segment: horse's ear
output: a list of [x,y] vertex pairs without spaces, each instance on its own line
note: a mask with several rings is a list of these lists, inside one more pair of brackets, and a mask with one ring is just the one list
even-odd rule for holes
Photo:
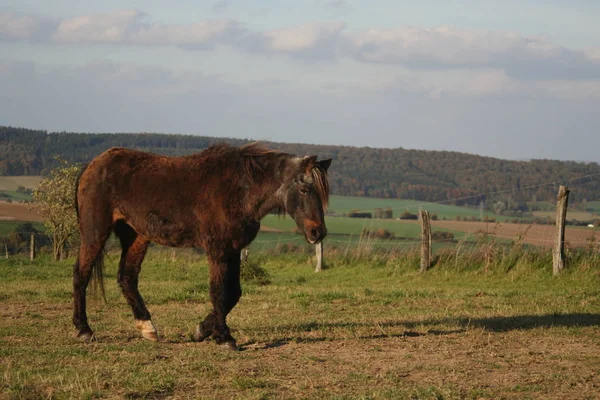
[[322,160],[318,162],[319,166],[326,172],[330,166],[332,161],[331,157],[330,159],[328,159]]
[[302,159],[301,167],[301,171],[303,171],[308,174],[312,169],[316,163],[317,156],[307,156]]

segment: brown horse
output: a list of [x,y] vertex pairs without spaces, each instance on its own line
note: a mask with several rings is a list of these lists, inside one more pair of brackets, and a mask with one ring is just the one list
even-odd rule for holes
[[85,341],[93,339],[93,332],[88,323],[86,312],[86,290],[93,271],[103,292],[102,263],[104,245],[113,230],[119,238],[122,248],[117,281],[133,311],[136,326],[145,339],[157,340],[158,336],[150,315],[138,290],[138,277],[149,242],[175,247],[203,247],[206,251],[210,267],[210,294],[213,310],[197,327],[194,337],[198,342],[212,336],[218,344],[226,344],[235,349],[236,344],[226,323],[226,317],[241,297],[240,276],[240,251],[254,240],[259,230],[261,218],[275,209],[283,210],[292,217],[310,243],[319,243],[327,234],[324,219],[324,209],[327,205],[329,192],[327,171],[332,159],[317,161],[317,156],[301,157],[266,149],[254,143],[238,148],[219,144],[197,154],[183,157],[169,157],[121,148],[113,148],[96,157],[82,173],[78,181],[76,200],[81,243],[73,274],[74,300],[73,322],[78,330],[78,337]]

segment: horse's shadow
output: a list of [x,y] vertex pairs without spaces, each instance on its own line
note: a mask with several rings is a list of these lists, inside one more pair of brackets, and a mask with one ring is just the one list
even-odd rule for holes
[[[319,323],[311,322],[303,324],[278,326],[279,330],[297,332],[310,332],[318,329],[345,328],[351,329],[378,326],[384,331],[380,334],[357,336],[358,339],[378,339],[400,337],[406,338],[433,335],[450,335],[464,332],[474,328],[484,329],[490,332],[507,332],[515,330],[528,330],[540,328],[561,327],[583,327],[600,326],[600,314],[584,313],[574,313],[562,314],[555,313],[542,315],[517,315],[519,316],[472,318],[467,317],[449,318],[437,318],[415,321],[389,321],[380,323],[328,322]],[[262,345],[252,342],[243,344],[242,349],[255,347],[266,349],[280,347],[293,342],[298,343],[306,343],[333,340],[324,336],[305,338],[300,337],[292,338],[278,338],[271,342]],[[403,328],[407,329],[401,333],[385,333],[386,328]],[[425,332],[419,332],[414,330],[429,326],[436,327],[436,329],[429,329]],[[450,329],[438,328],[445,325],[454,326]]]

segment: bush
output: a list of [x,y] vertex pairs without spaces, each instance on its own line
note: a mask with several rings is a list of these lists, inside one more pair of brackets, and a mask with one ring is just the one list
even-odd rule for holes
[[417,220],[418,218],[419,217],[415,214],[410,213],[407,209],[406,211],[405,211],[401,214],[399,218],[402,220]]
[[453,241],[454,239],[454,234],[451,232],[433,231],[432,234],[432,241]]
[[266,285],[271,283],[269,273],[260,265],[262,260],[258,259],[259,260],[247,260],[241,263],[241,280],[248,282],[253,282],[262,285]]
[[394,233],[389,231],[382,228],[377,229],[372,231],[366,228],[364,228],[361,233],[362,238],[363,237],[368,237],[380,239],[394,239],[397,237]]

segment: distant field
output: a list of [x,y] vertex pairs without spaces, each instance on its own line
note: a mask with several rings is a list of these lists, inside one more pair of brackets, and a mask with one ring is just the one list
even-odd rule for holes
[[[26,223],[25,221],[3,220],[0,219],[0,237],[8,236],[8,235],[16,230],[19,225]],[[45,228],[43,224],[39,222],[33,222],[33,227],[39,231],[45,231]]]
[[[494,233],[498,239],[515,240],[518,234],[525,234],[523,242],[529,244],[540,246],[549,247],[553,245],[556,232],[555,226],[551,225],[532,225],[528,228],[527,224],[500,223],[497,227],[495,223],[454,221],[432,221],[432,227],[434,231],[446,229],[454,231],[458,230],[463,231],[462,235],[473,236],[479,231]],[[586,247],[592,238],[597,242],[600,238],[600,233],[597,232],[597,228],[575,227],[567,226],[565,232],[565,239],[571,247]],[[527,233],[524,232],[528,229]]]
[[586,210],[598,213],[600,213],[600,201],[591,201],[587,203]]
[[0,220],[19,221],[40,221],[42,220],[39,214],[29,209],[27,204],[17,203],[9,203],[0,201]]
[[[555,204],[545,201],[538,201],[536,204],[537,209],[541,211],[550,211],[555,210],[556,206]],[[532,205],[532,203],[531,202],[527,202],[528,206],[531,207]]]
[[0,191],[16,191],[20,185],[26,188],[32,189],[36,189],[41,179],[41,176],[0,176]]
[[394,218],[399,217],[405,210],[409,210],[413,214],[418,212],[419,207],[432,213],[437,214],[439,218],[453,218],[457,215],[464,216],[473,216],[480,217],[480,212],[478,210],[455,206],[442,204],[399,199],[383,199],[363,197],[331,196],[329,209],[339,214],[346,213],[352,210],[358,210],[366,212],[373,212],[377,208],[392,208],[393,212]]
[[[366,219],[343,217],[327,217],[326,221],[328,232],[333,234],[356,235],[360,235],[363,229],[375,230],[381,228],[394,233],[399,237],[406,238],[415,238],[420,236],[420,226],[416,221],[398,220]],[[285,232],[290,232],[294,230],[296,226],[295,222],[289,217],[283,218],[270,215],[262,219],[262,226],[276,229]],[[455,231],[456,234],[460,234],[460,231]],[[440,229],[445,231],[447,229]]]
[[38,176],[0,176],[0,201],[8,199],[19,202],[30,200],[31,196],[15,191],[21,186],[30,189],[36,189],[42,177]]
[[[567,211],[566,220],[570,220],[574,219],[580,221],[587,221],[597,219],[599,216],[596,214],[588,212],[574,211]],[[533,216],[542,218],[549,217],[553,219],[557,216],[555,211],[536,211],[532,213],[535,215]]]

